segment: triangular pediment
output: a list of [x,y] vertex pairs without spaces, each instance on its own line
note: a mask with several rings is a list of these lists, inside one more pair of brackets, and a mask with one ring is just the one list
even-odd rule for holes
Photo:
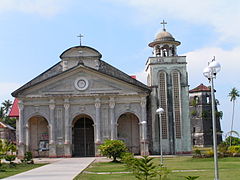
[[141,88],[120,80],[107,75],[100,72],[96,71],[83,67],[79,67],[73,70],[63,73],[55,77],[42,82],[38,84],[23,91],[22,95],[29,96],[33,96],[56,95],[62,95],[66,94],[69,95],[75,95],[98,94],[137,94],[143,92]]

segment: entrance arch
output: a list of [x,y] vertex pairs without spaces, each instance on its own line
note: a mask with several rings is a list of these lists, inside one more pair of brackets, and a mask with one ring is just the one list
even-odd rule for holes
[[130,152],[134,153],[135,154],[140,154],[140,146],[139,127],[139,121],[137,116],[132,113],[125,113],[121,115],[118,120],[118,126],[117,130],[118,138],[119,140],[123,140],[126,144]]
[[78,157],[90,157],[95,156],[95,152],[94,135],[94,129],[93,125],[94,125],[93,121],[90,116],[84,115],[80,115],[76,117],[75,117],[73,121],[72,139],[73,143],[73,156]]
[[34,158],[35,157],[40,156],[44,157],[48,157],[48,153],[49,147],[48,149],[49,141],[49,133],[48,122],[44,117],[40,116],[34,116],[29,119],[28,124],[29,131],[28,135],[29,135],[28,139],[29,143],[28,142],[29,147],[29,151],[32,152]]

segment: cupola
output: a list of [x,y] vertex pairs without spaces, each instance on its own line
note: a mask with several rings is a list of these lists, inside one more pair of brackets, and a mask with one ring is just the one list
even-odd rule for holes
[[153,56],[158,57],[176,56],[177,56],[177,49],[176,47],[181,44],[180,42],[175,40],[175,39],[170,33],[166,31],[165,26],[166,22],[163,20],[164,21],[160,23],[163,24],[163,31],[157,34],[154,41],[150,43],[149,42],[149,47],[152,47],[153,49]]

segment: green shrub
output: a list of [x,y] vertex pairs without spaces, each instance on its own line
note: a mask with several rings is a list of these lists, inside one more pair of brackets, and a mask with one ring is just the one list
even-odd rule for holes
[[186,176],[185,179],[190,180],[194,180],[200,177],[198,176]]
[[212,149],[210,151],[209,149],[206,153],[206,156],[209,157],[213,157],[214,155],[214,153]]
[[197,111],[195,110],[194,109],[191,113],[192,117],[195,117],[197,115]]
[[104,156],[107,156],[109,158],[113,158],[113,162],[117,162],[117,158],[120,158],[123,153],[127,152],[127,148],[124,142],[120,140],[105,140],[103,144],[99,146],[100,153]]
[[235,137],[231,136],[228,136],[225,141],[227,144],[228,145],[230,145],[230,138],[231,140],[231,145],[235,146],[236,145],[240,145],[240,138]]
[[170,173],[172,172],[168,169],[166,169],[168,168],[162,165],[158,165],[160,166],[156,169],[156,173],[159,177],[159,180],[166,180],[169,173]]
[[10,162],[9,165],[11,167],[15,166],[16,165],[12,162],[16,159],[16,155],[7,155],[3,158],[5,158],[5,160]]
[[228,154],[228,147],[229,147],[226,142],[221,142],[218,146],[218,150],[222,156],[224,156]]
[[26,152],[24,155],[24,157],[21,161],[22,163],[33,164],[34,164],[33,158],[32,157],[32,153],[30,152]]
[[197,149],[196,150],[195,148],[193,157],[196,158],[202,157],[202,155],[201,150]]
[[162,180],[166,180],[166,179],[168,175],[171,171],[162,165],[155,166],[153,162],[151,161],[154,159],[148,156],[144,156],[141,158],[134,158],[132,153],[126,153],[124,157],[122,159],[123,161],[127,166],[130,171],[132,171],[136,178],[138,179],[145,180],[153,178],[151,177],[159,176],[158,180],[159,179]]
[[122,162],[126,164],[130,163],[128,162],[134,159],[134,154],[129,152],[125,152],[121,154],[121,158],[120,156]]
[[133,172],[133,173],[137,179],[144,180],[142,179],[146,180],[150,178],[155,177],[157,175],[156,171],[156,167],[153,162],[152,163],[153,158],[147,156],[143,156],[143,158],[142,158],[137,159],[136,157],[132,168],[131,168]]
[[228,149],[229,153],[233,154],[240,153],[240,145],[236,146],[232,146],[228,147]]

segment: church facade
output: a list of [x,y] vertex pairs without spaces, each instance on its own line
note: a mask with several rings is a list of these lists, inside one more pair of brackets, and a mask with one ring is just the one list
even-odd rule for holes
[[188,87],[186,65],[186,57],[177,55],[177,47],[181,43],[174,39],[172,35],[163,29],[149,46],[153,48],[153,56],[148,58],[146,65],[146,70],[148,73],[148,84],[146,85],[117,69],[101,59],[102,56],[100,52],[88,46],[78,46],[70,48],[63,52],[60,56],[61,61],[56,64],[12,93],[19,101],[18,105],[19,109],[19,118],[17,122],[17,131],[18,153],[19,157],[23,157],[26,151],[31,151],[34,156],[42,155],[48,157],[96,156],[100,155],[97,147],[106,139],[119,139],[125,142],[130,152],[143,155],[150,154],[158,154],[160,150],[159,125],[159,117],[156,113],[157,108],[161,107],[165,110],[162,116],[162,132],[163,152],[166,154],[178,154],[191,152],[191,139],[189,111]]

